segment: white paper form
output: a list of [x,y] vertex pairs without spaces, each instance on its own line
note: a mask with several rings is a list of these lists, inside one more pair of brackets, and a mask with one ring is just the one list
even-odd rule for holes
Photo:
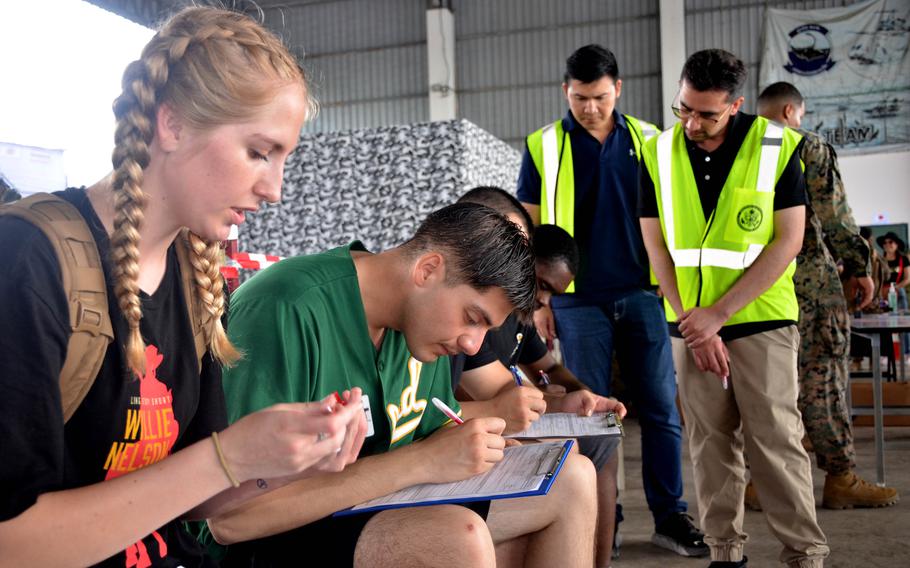
[[504,437],[521,439],[572,438],[598,436],[622,436],[622,431],[617,420],[611,419],[612,413],[600,412],[588,417],[582,416],[572,413],[545,413],[526,430],[518,433],[506,435]]
[[370,508],[435,503],[446,503],[520,496],[537,491],[549,480],[568,449],[563,442],[545,442],[505,448],[503,460],[485,473],[462,481],[436,484],[421,484],[403,489],[389,495],[365,502],[350,509],[351,512]]

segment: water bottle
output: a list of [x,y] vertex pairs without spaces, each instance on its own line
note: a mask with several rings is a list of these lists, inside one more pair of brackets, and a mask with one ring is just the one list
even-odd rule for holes
[[892,315],[896,315],[898,310],[897,303],[897,294],[895,284],[891,282],[888,294],[888,304],[891,311]]

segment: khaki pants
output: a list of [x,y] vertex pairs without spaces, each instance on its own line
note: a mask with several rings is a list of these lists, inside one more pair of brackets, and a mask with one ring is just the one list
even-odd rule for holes
[[771,531],[785,545],[779,559],[791,566],[808,567],[821,566],[829,551],[824,534],[817,524],[809,458],[801,443],[804,432],[801,416],[797,408],[797,360],[799,336],[794,325],[730,341],[726,344],[730,357],[729,389],[725,390],[716,375],[699,371],[692,355],[682,339],[672,338],[673,353],[694,473],[700,523],[711,551],[712,560],[737,561],[743,557],[743,545],[749,538],[743,530],[745,476],[744,447],[749,456],[752,477]]

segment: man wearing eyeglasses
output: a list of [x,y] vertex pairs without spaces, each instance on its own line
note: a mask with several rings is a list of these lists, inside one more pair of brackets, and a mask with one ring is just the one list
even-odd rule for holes
[[[610,396],[612,362],[615,353],[625,386],[629,387],[641,424],[644,492],[656,526],[651,542],[685,556],[704,556],[708,552],[701,532],[693,525],[682,497],[681,428],[675,401],[676,387],[669,339],[660,302],[649,281],[649,269],[636,217],[639,166],[642,144],[659,130],[656,126],[615,110],[623,88],[615,56],[600,45],[587,45],[576,50],[567,60],[562,89],[569,108],[566,116],[529,135],[519,178],[517,195],[536,223],[556,224],[573,236],[580,250],[580,270],[565,294],[551,298],[552,312],[548,306],[535,310],[535,323],[549,343],[558,333],[566,367],[599,395]],[[622,519],[621,509],[617,507],[617,523]]]
[[801,444],[803,426],[797,404],[798,307],[792,279],[803,236],[806,195],[797,149],[801,137],[796,132],[741,111],[746,70],[742,61],[724,50],[712,49],[694,53],[684,65],[677,102],[673,109],[680,122],[644,145],[639,212],[644,242],[665,298],[681,399],[693,465],[700,520],[711,552],[710,568],[745,567],[743,522],[745,478],[743,448],[748,452],[752,475],[770,527],[784,547],[780,560],[790,566],[821,567],[828,551],[825,537],[817,523],[809,459]]

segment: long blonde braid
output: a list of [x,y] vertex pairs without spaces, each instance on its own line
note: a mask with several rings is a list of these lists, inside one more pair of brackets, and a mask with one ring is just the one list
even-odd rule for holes
[[[142,191],[143,173],[150,160],[149,147],[152,141],[157,110],[162,103],[168,103],[174,112],[193,127],[203,129],[246,119],[270,101],[278,87],[295,82],[305,86],[303,74],[297,62],[276,36],[245,15],[215,8],[197,7],[184,9],[169,20],[145,47],[140,58],[128,66],[122,79],[122,93],[114,102],[116,125],[112,185],[115,211],[111,247],[115,295],[129,326],[126,348],[127,363],[137,374],[145,371],[145,344],[139,326],[142,315],[138,284],[139,264],[139,233],[148,196]],[[192,233],[190,239],[197,295],[213,324],[208,348],[220,363],[229,365],[239,358],[238,352],[229,341],[220,320],[224,310],[223,281],[220,274],[222,253],[218,242],[209,243]],[[315,110],[315,104],[308,98],[310,109]]]

